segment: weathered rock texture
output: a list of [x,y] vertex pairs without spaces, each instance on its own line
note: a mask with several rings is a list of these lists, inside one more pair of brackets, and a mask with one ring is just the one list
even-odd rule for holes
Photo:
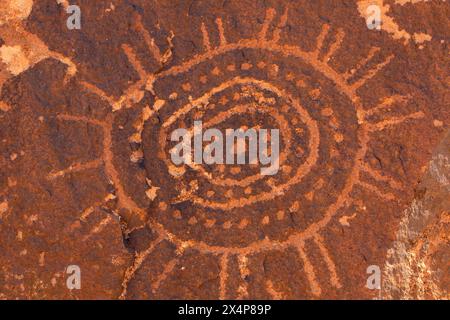
[[[260,0],[198,1],[149,0],[73,1],[82,11],[82,30],[69,30],[66,26],[68,1],[42,0],[7,0],[0,3],[0,298],[9,299],[337,299],[406,298],[447,299],[449,295],[449,126],[450,114],[449,75],[450,5],[447,1],[393,0],[264,1]],[[196,119],[214,128],[280,128],[281,137],[280,171],[274,176],[262,176],[258,165],[203,165],[175,166],[170,160],[170,132],[176,128],[191,128]],[[368,266],[378,265],[383,273],[381,290],[366,288]],[[78,265],[81,270],[81,290],[69,290],[66,285],[68,265]],[[380,8],[381,30],[371,30],[365,25],[373,4]]]

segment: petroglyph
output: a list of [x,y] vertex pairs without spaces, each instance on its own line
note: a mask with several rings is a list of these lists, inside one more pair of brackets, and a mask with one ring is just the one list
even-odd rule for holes
[[[234,293],[227,291],[231,258],[241,260],[268,250],[282,250],[295,247],[303,263],[312,294],[320,297],[322,289],[316,278],[314,265],[309,262],[308,249],[315,248],[329,270],[332,286],[340,288],[339,272],[325,241],[320,234],[341,208],[352,199],[351,193],[356,188],[366,189],[383,199],[390,201],[396,199],[392,193],[381,191],[377,185],[361,178],[366,171],[374,181],[387,182],[394,190],[401,187],[393,178],[379,174],[362,161],[374,132],[424,118],[424,114],[420,111],[402,116],[390,117],[373,122],[372,116],[387,105],[393,107],[404,100],[394,97],[372,110],[363,108],[356,92],[389,65],[394,56],[386,56],[382,62],[373,65],[372,60],[381,54],[379,47],[371,50],[368,56],[355,63],[356,70],[371,63],[368,72],[357,77],[350,73],[339,74],[327,64],[339,53],[346,34],[341,30],[333,30],[325,24],[314,51],[306,52],[294,46],[278,44],[282,35],[278,30],[270,35],[269,26],[277,16],[275,10],[269,9],[257,39],[242,39],[236,43],[228,42],[223,21],[217,18],[216,26],[219,37],[219,44],[213,44],[209,31],[204,23],[199,26],[204,50],[192,59],[154,75],[147,73],[131,47],[123,46],[131,64],[140,76],[140,80],[129,89],[123,97],[116,101],[91,84],[85,87],[111,105],[115,115],[121,113],[121,102],[140,90],[145,90],[150,78],[157,99],[153,106],[142,108],[141,115],[133,125],[132,134],[128,140],[138,146],[139,160],[145,163],[147,179],[157,184],[158,188],[147,190],[147,195],[161,210],[148,220],[148,226],[177,247],[180,254],[189,248],[204,254],[212,254],[220,260],[220,299]],[[248,120],[260,115],[283,130],[285,138],[280,156],[282,167],[290,174],[274,179],[266,179],[258,173],[242,177],[242,169],[221,167],[215,170],[192,164],[185,167],[178,167],[170,163],[168,137],[171,128],[193,126],[189,119],[202,120],[207,128],[232,120],[239,113],[248,114]],[[284,221],[284,215],[274,210],[261,218],[255,218],[252,208],[262,201],[267,211],[271,203],[293,209],[290,214],[299,215],[304,208],[286,203],[286,196],[301,185],[307,176],[315,176],[320,146],[322,125],[334,137],[332,147],[327,152],[337,158],[341,154],[353,154],[353,166],[347,170],[341,192],[313,222],[288,232],[287,236],[277,239],[276,235],[267,236],[263,239],[252,238],[253,232]],[[321,119],[314,119],[298,100],[286,91],[279,80],[273,83],[273,76],[295,83],[299,82],[294,73],[282,77],[278,65],[267,66],[259,61],[215,63],[216,57],[232,57],[235,50],[265,51],[302,61],[334,83],[338,91],[348,97],[348,107],[352,106],[353,121],[360,126],[350,136],[340,133],[339,116],[343,112],[335,105],[323,109]],[[171,91],[166,95],[157,91],[166,81],[177,82],[179,74],[189,81],[180,83],[180,91]],[[175,257],[152,286],[154,294],[180,258]],[[141,25],[146,44],[155,59],[161,59],[160,51],[149,37],[148,31]],[[144,216],[144,211],[124,189],[120,192],[127,203],[135,203],[128,207]],[[324,190],[326,184],[311,186],[311,192],[305,192],[305,201],[314,202],[314,195]],[[290,144],[299,139],[306,140],[301,153],[293,153]],[[145,260],[145,253],[127,274],[128,283]],[[242,298],[248,295],[245,280],[235,293]],[[210,64],[196,79],[192,74],[195,67]],[[311,88],[309,95],[312,100],[322,95],[322,90]],[[250,74],[246,77],[235,77],[237,66]],[[322,48],[329,35],[336,39],[328,49]],[[267,290],[277,297],[284,296],[267,283]],[[289,15],[287,9],[278,23],[285,25]],[[215,86],[210,86],[206,78],[221,78]],[[262,71],[267,79],[259,80],[251,74]],[[239,123],[243,127],[259,126],[260,123]],[[210,237],[202,238],[201,228],[207,229]],[[116,177],[116,185],[120,185],[120,172],[111,175]],[[349,141],[359,140],[359,147],[353,147]],[[127,109],[140,100],[128,101]],[[151,127],[146,124],[158,122],[161,126]],[[190,203],[190,206],[177,209],[182,203]],[[203,93],[198,86],[210,87]],[[111,173],[114,164],[107,160]],[[296,174],[288,168],[298,168]],[[312,243],[313,247],[306,247],[304,243]],[[245,230],[246,236],[242,238],[241,230]],[[241,237],[232,237],[230,231]],[[147,253],[155,248],[151,244]],[[309,87],[304,81],[302,87]]]
[[[0,5],[0,37],[4,42],[0,47],[0,93],[4,82],[11,77],[16,76],[32,67],[37,63],[48,58],[52,58],[64,63],[67,67],[67,71],[66,82],[78,72],[75,64],[68,58],[56,52],[49,50],[48,46],[36,36],[26,30],[23,21],[27,19],[32,10],[33,4],[33,0],[5,0]],[[1,108],[4,112],[7,108]]]
[[[173,296],[190,296],[197,289],[173,292],[173,282],[189,272],[204,279],[193,285],[215,287],[209,291],[219,299],[266,297],[281,299],[302,296],[321,299],[333,292],[342,292],[352,275],[347,276],[333,237],[339,233],[339,243],[350,244],[341,239],[361,236],[354,230],[376,218],[365,213],[373,203],[388,207],[396,205],[401,194],[411,184],[402,153],[394,159],[380,157],[374,147],[389,135],[395,136],[398,131],[433,123],[436,130],[442,130],[446,123],[432,118],[431,111],[392,84],[378,90],[381,96],[362,97],[399,61],[394,53],[381,46],[368,45],[357,55],[348,57],[347,43],[351,35],[348,31],[331,23],[317,25],[310,50],[287,37],[291,27],[290,9],[267,9],[264,18],[250,37],[237,36],[229,19],[224,14],[207,21],[199,19],[193,54],[179,57],[185,53],[172,49],[185,40],[169,29],[157,35],[146,26],[145,10],[136,14],[131,27],[139,40],[118,44],[116,53],[123,56],[123,62],[134,76],[125,80],[121,90],[114,93],[105,85],[110,79],[80,77],[68,82],[79,70],[88,67],[74,64],[70,59],[52,51],[38,37],[26,30],[23,20],[31,13],[32,1],[22,1],[23,7],[9,0],[10,6],[0,5],[0,16],[6,24],[0,24],[0,35],[5,42],[0,48],[1,81],[21,74],[46,58],[56,59],[67,66],[66,85],[74,85],[88,101],[86,109],[74,111],[69,105],[55,108],[52,125],[63,131],[85,130],[99,146],[96,155],[80,159],[72,157],[56,166],[46,166],[43,183],[53,185],[73,182],[77,178],[93,181],[97,175],[105,178],[107,186],[95,195],[96,199],[78,208],[68,230],[73,234],[80,231],[83,242],[98,239],[114,225],[120,225],[124,242],[135,250],[134,261],[125,271],[119,298],[141,297],[150,298],[166,297],[168,289]],[[279,172],[273,176],[261,174],[260,163],[205,165],[198,163],[173,164],[169,155],[173,145],[169,135],[176,129],[194,130],[194,121],[202,121],[204,129],[217,128],[253,129],[271,128],[280,130]],[[401,29],[392,17],[389,5],[379,1],[358,1],[358,11],[365,17],[367,4],[378,4],[382,9],[384,30],[396,40],[424,44],[433,38],[426,33],[411,34]],[[422,282],[430,277],[430,251],[440,251],[445,233],[440,229],[429,248],[426,241],[418,243],[407,265],[419,261]],[[430,174],[444,187],[448,187],[448,176],[442,173],[442,167],[448,166],[448,157],[440,155],[431,163]],[[299,283],[288,282],[290,272],[278,267],[283,258],[295,266]],[[11,207],[6,199],[0,201],[0,219],[7,216]],[[425,285],[417,289],[419,297],[428,297]],[[0,111],[9,111],[12,107],[0,101]],[[440,298],[445,294],[433,288],[433,298]],[[114,265],[125,265],[119,258],[110,258]],[[447,223],[447,213],[441,213],[439,222]],[[15,11],[15,18],[10,18],[3,9]],[[397,170],[388,170],[391,163],[402,167]],[[406,5],[409,1],[396,1],[394,5]],[[17,31],[20,37],[12,37],[11,28]],[[282,272],[286,273],[281,282],[276,276]],[[268,260],[278,258],[275,268]],[[67,7],[68,1],[57,1],[63,7]],[[411,256],[411,248],[404,248],[407,256]],[[160,31],[165,28],[158,23],[155,27]],[[398,243],[405,241],[400,233]],[[43,263],[50,260],[46,253]],[[403,148],[393,143],[389,147]]]
[[[413,42],[421,47],[421,45],[432,40],[432,35],[422,32],[412,33],[402,28],[396,21],[395,17],[392,16],[391,9],[391,5],[385,0],[359,0],[357,5],[359,13],[364,19],[368,19],[372,13],[369,9],[370,6],[376,6],[380,9],[381,30],[386,31],[393,39],[401,41],[406,45],[410,42]],[[404,6],[408,4],[412,5],[421,3],[432,2],[429,0],[395,0],[393,4],[395,6]],[[436,0],[439,1],[445,2],[445,0]]]

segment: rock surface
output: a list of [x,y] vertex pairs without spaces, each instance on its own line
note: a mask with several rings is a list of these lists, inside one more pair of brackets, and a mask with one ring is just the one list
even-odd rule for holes
[[[81,30],[66,27],[68,1],[7,0],[0,3],[0,299],[449,299],[449,159],[450,81],[449,75],[450,5],[445,1],[396,0],[326,1],[169,1],[145,0],[75,1],[82,13]],[[276,128],[280,130],[280,171],[274,176],[262,176],[258,165],[204,165],[176,166],[170,162],[170,132],[176,128],[191,128],[196,119],[214,128]],[[67,289],[68,267],[75,265],[81,269],[81,289]],[[378,266],[382,273],[380,289],[367,288],[369,266]],[[378,8],[382,23],[379,29],[369,29],[367,23]]]

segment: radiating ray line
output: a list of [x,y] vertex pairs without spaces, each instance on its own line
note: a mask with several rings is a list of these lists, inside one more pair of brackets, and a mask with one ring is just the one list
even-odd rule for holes
[[145,123],[154,113],[154,111],[148,106],[144,106],[146,107],[142,108],[140,116],[134,124],[135,132],[130,136],[128,140],[131,142],[137,143],[141,143],[142,141],[142,134],[144,127]]
[[203,21],[201,24],[201,28],[203,39],[203,44],[206,52],[211,51],[211,46],[209,34],[207,29]]
[[144,127],[145,124],[148,119],[153,116],[155,112],[157,112],[165,105],[166,101],[164,100],[158,99],[156,96],[156,100],[151,109],[149,106],[145,106],[141,111],[140,116],[136,122],[134,124],[135,132],[129,137],[129,141],[132,142],[137,143],[141,143],[142,141],[142,134]]
[[242,281],[241,284],[238,289],[238,295],[237,299],[240,300],[244,299],[249,296],[248,295],[248,285],[246,279],[250,273],[250,271],[248,268],[248,257],[245,255],[239,255],[238,257],[238,261],[240,276]]
[[122,44],[122,48],[130,63],[139,75],[140,79],[145,80],[143,79],[148,79],[149,77],[148,73],[146,72],[141,63],[137,57],[134,51],[130,46],[126,44]]
[[280,40],[281,36],[281,32],[283,29],[287,24],[289,7],[287,5],[285,9],[285,10],[280,20],[280,21],[275,30],[274,33],[273,41],[277,44]]
[[344,31],[341,29],[340,28],[337,32],[335,41],[333,43],[330,47],[328,51],[323,58],[322,61],[325,62],[325,63],[329,61],[336,51],[340,48],[345,35]]
[[388,97],[381,103],[375,107],[367,110],[364,113],[366,117],[371,116],[388,108],[391,108],[394,104],[406,102],[409,98],[406,96],[398,95],[394,95],[389,97]]
[[108,177],[112,182],[116,190],[116,194],[118,199],[117,205],[122,209],[128,210],[131,213],[138,216],[141,222],[146,221],[146,212],[136,204],[133,199],[130,198],[125,191],[124,187],[121,182],[119,175],[113,163],[114,156],[112,149],[113,144],[112,137],[113,116],[110,114],[107,121],[103,127],[104,131],[103,144],[103,157],[105,164],[105,170]]
[[330,272],[331,282],[332,285],[337,288],[341,288],[342,286],[339,279],[338,274],[337,276],[336,266],[331,257],[326,247],[325,247],[323,238],[318,234],[316,234],[314,238],[314,241],[319,248],[320,252],[323,257],[329,271]]
[[321,33],[319,35],[317,39],[316,48],[316,49],[313,54],[314,54],[315,57],[318,58],[323,47],[323,42],[324,44],[325,39],[328,34],[330,27],[329,25],[325,24],[322,27]]
[[[150,92],[154,80],[153,76],[148,74],[142,69],[143,72],[139,75],[144,77],[138,81],[129,87],[121,97],[117,100],[109,96],[103,91],[94,85],[89,83],[85,81],[81,81],[81,84],[90,92],[100,97],[102,100],[107,102],[112,108],[113,112],[120,110],[126,102],[128,102],[131,100],[140,100],[136,97],[141,94],[141,99],[143,96],[141,89],[143,87],[147,84],[148,88],[147,88]],[[136,68],[138,66],[132,65]]]
[[217,27],[218,27],[220,43],[220,46],[224,46],[227,45],[227,41],[224,30],[223,22],[221,18],[217,18],[216,21]]
[[398,117],[393,117],[389,119],[368,125],[369,131],[372,132],[381,131],[389,127],[397,125],[411,119],[421,119],[425,117],[425,114],[421,111],[404,116]]
[[104,230],[104,229],[113,219],[111,215],[107,215],[107,217],[102,220],[93,228],[89,234],[83,237],[83,241],[85,241],[87,240],[92,236],[99,233]]
[[174,47],[173,40],[175,36],[175,35],[172,30],[170,33],[168,37],[166,39],[168,43],[169,48],[166,50],[162,56],[162,58],[161,63],[164,64],[168,62],[169,60],[173,55],[173,51],[172,51]]
[[82,221],[86,221],[86,220],[94,211],[97,206],[95,205],[93,206],[92,206],[82,211],[84,212],[81,213],[80,220]]
[[86,221],[89,216],[94,212],[95,208],[97,208],[110,201],[110,200],[114,200],[116,198],[114,194],[108,194],[103,200],[98,202],[86,209],[82,211],[82,212],[79,219],[82,221]]
[[83,122],[102,127],[105,127],[106,123],[103,121],[95,119],[93,119],[83,116],[72,115],[66,114],[58,114],[56,118],[60,120],[66,121]]
[[273,282],[271,280],[267,280],[266,283],[266,291],[271,295],[272,299],[276,300],[280,300],[284,299],[284,295],[280,292],[275,289],[274,286]]
[[116,104],[116,101],[112,97],[108,95],[102,90],[96,86],[86,81],[80,81],[81,85],[90,92],[96,95],[106,102],[112,106]]
[[161,64],[162,60],[161,50],[160,49],[156,44],[154,39],[150,34],[143,24],[141,15],[139,15],[138,14],[136,23],[138,31],[141,33],[147,46],[149,51],[157,62]]
[[380,197],[381,198],[388,200],[395,201],[396,199],[396,197],[391,193],[385,193],[381,191],[380,190],[379,188],[373,185],[363,181],[358,181],[357,184],[366,189],[374,193]]
[[106,174],[111,181],[115,188],[118,201],[117,205],[121,208],[129,211],[129,212],[137,215],[141,221],[145,221],[146,214],[126,193],[121,183],[118,172],[116,170],[113,164],[113,159],[114,157],[111,148],[113,144],[112,139],[112,132],[113,118],[112,114],[108,115],[106,120],[102,121],[88,118],[83,116],[78,116],[62,114],[57,116],[57,119],[68,121],[76,121],[94,124],[100,126],[103,130],[103,153],[102,160],[104,164]]
[[169,274],[173,271],[179,260],[179,258],[175,258],[171,260],[166,264],[164,269],[162,273],[160,274],[152,285],[152,291],[154,294],[158,290],[160,286],[167,278]]
[[384,61],[378,64],[373,68],[366,73],[363,77],[354,83],[350,85],[353,90],[355,91],[362,87],[366,82],[372,78],[378,73],[391,62],[394,57],[394,55],[390,55],[392,56],[387,57]]
[[367,164],[363,165],[362,170],[367,173],[373,178],[378,181],[384,182],[388,183],[391,187],[398,190],[402,190],[403,188],[401,184],[393,179],[392,177],[385,176],[378,172]]
[[275,16],[276,12],[273,8],[270,8],[266,10],[266,15],[263,24],[262,28],[259,35],[259,39],[265,41],[267,40],[267,33],[272,22]]
[[147,249],[135,254],[135,258],[133,264],[126,270],[124,275],[124,279],[122,283],[122,292],[119,299],[126,299],[128,284],[135,274],[139,269],[147,257],[153,252],[156,247],[164,238],[161,236],[151,242]]
[[228,263],[229,259],[228,257],[228,253],[224,253],[220,259],[220,272],[219,277],[220,281],[219,298],[221,300],[225,300],[226,298],[226,288],[228,276]]
[[311,291],[314,296],[320,296],[321,294],[321,289],[316,279],[316,276],[313,265],[311,263],[304,250],[304,244],[302,241],[302,243],[296,246],[296,248],[303,263],[306,275],[310,285]]
[[140,80],[135,83],[128,88],[119,99],[119,100],[112,104],[113,112],[121,109],[124,105],[127,107],[131,107],[132,104],[140,102],[144,96],[144,92],[142,89],[144,85],[148,85],[153,86],[153,76],[147,73],[132,49],[132,48],[124,44],[122,47],[130,63],[139,75]]
[[62,177],[69,173],[73,173],[97,168],[103,165],[103,160],[101,159],[97,159],[95,160],[83,163],[76,163],[72,165],[65,169],[55,172],[49,174],[47,178],[47,179],[52,180]]
[[49,57],[53,58],[63,63],[67,66],[67,69],[66,74],[63,81],[64,84],[67,84],[71,77],[72,78],[77,72],[77,68],[74,62],[69,58],[64,56],[59,53],[53,51],[49,51],[48,53]]
[[360,62],[358,62],[354,68],[353,67],[354,71],[352,74],[352,70],[347,71],[344,75],[344,79],[348,81],[351,78],[358,73],[359,70],[363,67],[370,61],[372,60],[372,59],[375,55],[377,53],[380,51],[380,48],[376,47],[372,47],[369,52],[367,56],[368,57],[363,58]]

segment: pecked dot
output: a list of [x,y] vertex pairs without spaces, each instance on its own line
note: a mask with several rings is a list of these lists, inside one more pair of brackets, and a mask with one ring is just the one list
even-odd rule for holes
[[218,76],[222,73],[221,72],[219,68],[217,67],[215,67],[211,72],[213,75]]
[[233,64],[231,64],[227,66],[227,70],[231,72],[235,71],[236,69],[235,65]]
[[227,221],[223,224],[222,228],[223,226],[223,229],[230,229],[232,225],[233,224],[229,221]]
[[200,81],[202,84],[206,84],[208,81],[208,79],[206,75],[204,75],[200,77]]
[[182,85],[182,89],[187,92],[190,91],[191,91],[192,88],[190,83],[185,83]]
[[276,215],[276,216],[278,220],[283,220],[285,216],[285,215],[284,211],[281,210],[277,212]]
[[248,63],[243,63],[241,66],[241,70],[245,70],[243,71],[250,70],[253,66],[253,65]]

